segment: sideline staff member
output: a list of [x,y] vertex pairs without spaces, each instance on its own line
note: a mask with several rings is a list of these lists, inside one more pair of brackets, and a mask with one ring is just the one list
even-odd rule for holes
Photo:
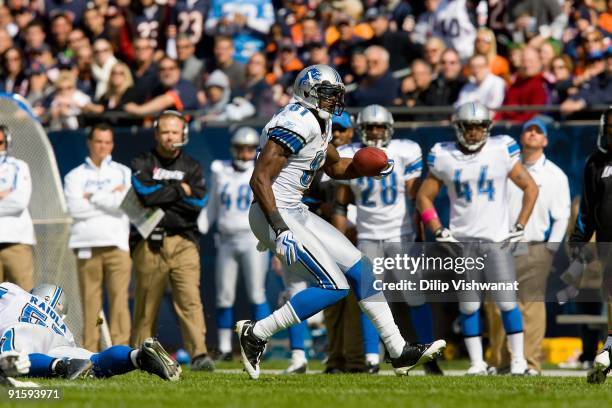
[[197,161],[183,152],[181,148],[188,143],[188,130],[186,120],[179,112],[168,110],[161,113],[154,124],[156,147],[150,151],[140,155],[132,161],[132,186],[143,204],[148,207],[159,207],[165,211],[164,217],[148,239],[140,242],[133,253],[136,272],[136,291],[135,295],[133,344],[141,344],[145,339],[154,335],[161,300],[168,277],[172,288],[173,305],[178,316],[185,346],[192,359],[192,370],[214,370],[214,364],[208,355],[205,343],[205,322],[199,287],[200,281],[200,264],[198,242],[197,218],[206,201],[205,189],[202,168]]

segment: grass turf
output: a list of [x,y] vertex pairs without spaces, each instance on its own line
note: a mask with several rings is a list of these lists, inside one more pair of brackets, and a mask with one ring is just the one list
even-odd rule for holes
[[[6,389],[0,388],[0,405],[33,407],[37,406],[108,407],[152,407],[156,406],[185,408],[189,406],[208,407],[287,407],[294,408],[319,406],[336,408],[369,406],[376,407],[485,407],[490,408],[510,406],[535,407],[593,407],[612,406],[612,380],[600,386],[589,385],[583,377],[430,377],[416,376],[408,377],[353,375],[325,375],[287,376],[263,374],[258,381],[249,380],[245,374],[213,373],[195,373],[186,368],[179,383],[164,382],[155,377],[138,372],[103,380],[99,379],[84,379],[73,381],[48,380],[38,381],[43,387],[60,387],[63,391],[63,400],[56,402],[17,402],[8,400]],[[237,368],[238,364],[223,364],[221,368]],[[277,368],[267,363],[263,368]]]

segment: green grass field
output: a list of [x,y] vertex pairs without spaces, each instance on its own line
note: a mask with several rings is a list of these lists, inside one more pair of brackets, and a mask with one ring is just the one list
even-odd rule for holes
[[[1,388],[0,406],[17,406],[128,407],[266,407],[282,408],[345,407],[476,407],[499,408],[507,406],[536,407],[587,407],[592,408],[612,406],[612,380],[600,386],[588,385],[583,377],[510,377],[506,376],[486,377],[428,377],[420,376],[398,377],[387,375],[330,375],[318,374],[298,376],[288,376],[264,374],[256,381],[250,380],[246,374],[237,372],[196,373],[184,368],[182,380],[176,383],[165,382],[155,377],[137,372],[104,380],[86,379],[71,381],[47,380],[38,382],[44,387],[60,387],[63,391],[63,400],[56,402],[8,401],[7,390]],[[280,361],[263,364],[264,369],[282,368]],[[221,364],[221,369],[235,369],[239,367],[238,363]]]

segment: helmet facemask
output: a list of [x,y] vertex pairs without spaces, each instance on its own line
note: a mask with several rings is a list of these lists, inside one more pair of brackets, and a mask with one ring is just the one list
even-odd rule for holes
[[241,171],[245,171],[250,169],[254,167],[255,157],[252,159],[246,160],[239,158],[241,150],[246,149],[253,149],[253,151],[256,151],[256,146],[237,144],[233,144],[230,149],[233,159],[232,163],[237,169]]
[[342,85],[332,85],[326,81],[319,85],[315,85],[310,92],[311,96],[318,100],[318,109],[326,112],[332,115],[341,115],[344,110],[344,98],[345,90]]
[[[492,125],[492,120],[456,120],[454,123],[458,143],[470,152],[475,152],[481,149],[488,139]],[[475,128],[481,128],[483,134],[479,140],[468,140],[465,136]]]
[[386,147],[390,141],[393,133],[393,128],[391,124],[387,123],[365,123],[360,125],[359,129],[362,142],[365,146],[381,148]]

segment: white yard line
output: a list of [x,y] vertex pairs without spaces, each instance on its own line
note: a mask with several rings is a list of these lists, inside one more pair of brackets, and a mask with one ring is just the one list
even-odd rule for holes
[[[557,369],[553,370],[544,370],[541,376],[550,377],[586,377],[587,371],[585,370],[568,370]],[[464,376],[467,370],[444,370],[444,375],[449,376]],[[239,369],[217,369],[215,373],[234,374],[238,374],[243,373],[243,370]],[[260,373],[270,375],[282,375],[283,370],[262,369]],[[378,375],[388,376],[395,375],[394,371],[388,370],[381,370]],[[410,376],[423,376],[426,374],[421,370],[410,371]],[[321,374],[322,370],[309,370],[307,374]]]

